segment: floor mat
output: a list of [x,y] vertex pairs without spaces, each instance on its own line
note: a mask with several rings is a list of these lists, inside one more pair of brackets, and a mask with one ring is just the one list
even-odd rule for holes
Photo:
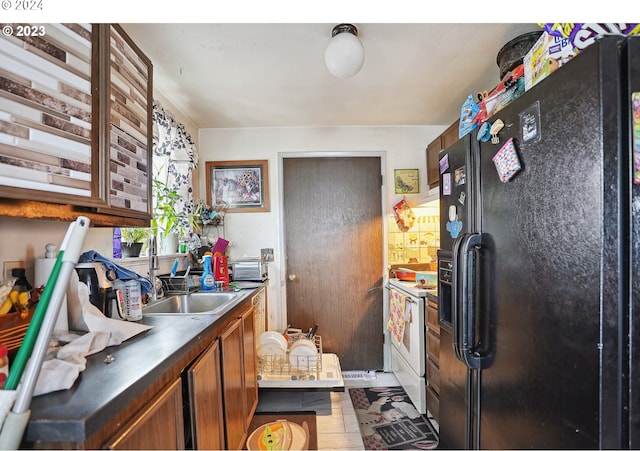
[[376,379],[376,372],[372,370],[373,371],[342,371],[342,375],[343,379],[352,380],[371,380]]
[[[248,430],[248,435],[262,425],[284,419],[290,422],[294,422],[302,426],[306,421],[309,431],[309,441],[308,450],[318,450],[317,439],[316,413],[313,411],[292,411],[290,412],[256,412]],[[246,444],[243,449],[247,449]]]
[[437,448],[438,442],[438,435],[428,419],[417,411],[402,387],[372,387],[370,388],[349,388],[349,392],[358,420],[365,449],[370,450],[431,449]]

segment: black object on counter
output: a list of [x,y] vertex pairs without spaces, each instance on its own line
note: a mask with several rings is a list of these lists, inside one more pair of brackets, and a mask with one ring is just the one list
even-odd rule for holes
[[28,291],[33,288],[26,278],[25,268],[12,268],[12,276],[17,278],[14,284],[14,287],[19,288],[23,288],[22,291]]

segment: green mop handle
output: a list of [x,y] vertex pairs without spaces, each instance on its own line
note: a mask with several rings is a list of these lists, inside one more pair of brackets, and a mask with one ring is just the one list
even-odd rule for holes
[[[10,367],[10,371],[3,388],[6,390],[15,390],[20,382],[26,364],[32,353],[37,338],[47,311],[50,301],[58,280],[63,263],[63,261],[69,262],[70,261],[75,265],[79,259],[80,251],[84,241],[84,235],[89,224],[89,219],[85,217],[81,216],[75,222],[71,223],[61,245],[60,250],[55,263],[33,315],[30,323],[22,343]],[[78,234],[82,235],[78,240]]]

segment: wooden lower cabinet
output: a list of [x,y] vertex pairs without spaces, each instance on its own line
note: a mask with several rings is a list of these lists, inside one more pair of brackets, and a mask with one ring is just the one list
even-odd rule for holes
[[268,312],[267,303],[266,286],[257,289],[255,293],[252,296],[252,304],[254,307],[255,328],[254,332],[256,337],[260,337],[260,335],[268,329]]
[[431,387],[427,387],[426,395],[427,407],[428,410],[436,421],[438,422],[440,421],[439,412],[439,396]]
[[[243,303],[230,312],[186,349],[154,380],[150,380],[147,388],[131,400],[85,441],[53,441],[45,440],[29,442],[22,448],[53,449],[93,449],[168,450],[197,449],[213,450],[228,449],[242,449],[245,444],[249,427],[258,403],[258,395],[255,310],[251,298],[247,298]],[[96,384],[94,380],[85,380],[81,383]]]
[[439,421],[439,388],[440,384],[439,369],[439,357],[440,343],[438,315],[438,304],[430,298],[427,303],[426,312],[426,321],[427,327],[426,342],[427,354],[426,358],[427,388],[426,396],[427,408],[436,421]]
[[182,388],[181,379],[177,379],[159,393],[145,409],[134,417],[123,429],[121,433],[117,434],[112,440],[107,443],[106,448],[110,449],[131,450],[156,450],[173,449],[180,450],[185,448],[182,408]]
[[220,339],[222,362],[222,374],[224,417],[226,440],[225,445],[227,449],[242,449],[247,438],[249,425],[258,402],[258,393],[256,367],[256,359],[254,325],[254,309],[251,307],[230,324],[221,332]]
[[220,336],[222,355],[222,373],[223,389],[224,419],[226,438],[226,449],[241,449],[246,438],[246,427],[244,415],[244,405],[243,401],[245,396],[243,384],[243,361],[242,344],[243,340],[242,333],[242,323],[240,319],[236,319]]
[[215,340],[196,360],[187,371],[190,421],[191,445],[195,449],[217,450],[224,448],[223,406],[220,353],[218,340]]
[[228,322],[220,332],[215,335],[213,341],[187,369],[191,443],[186,442],[195,449],[243,449],[248,433],[248,428],[258,403],[257,361],[255,327],[255,318],[253,305],[249,302],[249,307]]
[[[258,403],[258,392],[256,339],[255,326],[255,318],[254,320],[255,311],[253,307],[246,312],[241,316],[243,327],[243,346],[245,402],[246,406],[245,418],[249,419],[253,417]],[[251,420],[247,420],[247,429]]]

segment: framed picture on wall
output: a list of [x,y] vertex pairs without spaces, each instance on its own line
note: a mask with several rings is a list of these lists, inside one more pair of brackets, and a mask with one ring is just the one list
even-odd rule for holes
[[222,204],[228,206],[226,212],[270,212],[268,182],[268,160],[237,160],[235,161],[222,161],[206,162],[206,170],[207,204],[214,206]]
[[395,194],[415,194],[420,192],[419,179],[419,169],[394,169],[394,178]]

